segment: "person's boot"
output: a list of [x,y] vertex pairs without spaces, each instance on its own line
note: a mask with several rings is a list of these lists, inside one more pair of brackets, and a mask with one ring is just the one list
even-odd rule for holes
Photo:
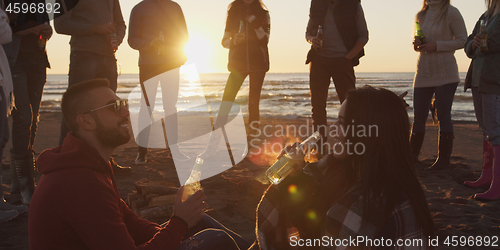
[[123,167],[119,165],[114,161],[113,157],[110,158],[110,163],[114,174],[130,174],[132,173],[132,169],[129,167]]
[[490,187],[486,192],[482,193],[477,193],[474,197],[475,199],[485,201],[499,200],[500,198],[500,146],[496,145],[492,146],[493,155],[492,176],[492,181]]
[[[0,212],[8,211],[13,210],[17,211],[20,214],[28,211],[28,206],[24,205],[16,206],[9,203],[8,203],[4,200],[2,187],[3,181],[3,179],[1,175],[0,178]],[[1,222],[1,218],[0,220]]]
[[424,140],[425,132],[412,131],[410,138],[410,143],[412,155],[413,162],[416,164],[420,162],[418,159],[418,155],[420,154],[421,148]]
[[440,135],[438,145],[439,149],[438,150],[438,157],[434,163],[431,167],[427,168],[427,170],[440,170],[448,168],[450,168],[450,158],[452,153],[453,145],[454,133],[452,132],[440,132]]
[[137,155],[135,162],[136,165],[140,165],[148,163],[147,162],[147,153],[148,149],[140,146],[139,147]]
[[0,223],[7,222],[17,217],[19,214],[16,210],[12,210],[6,211],[0,210]]
[[487,140],[483,140],[483,163],[481,175],[476,181],[465,181],[463,185],[474,188],[487,188],[490,186],[492,179],[492,173],[493,155],[492,148]]
[[16,162],[16,170],[17,176],[19,180],[20,186],[20,190],[23,204],[28,205],[30,204],[31,200],[33,194],[35,189],[34,178],[34,157],[31,152],[23,157],[17,157],[14,154],[14,158]]

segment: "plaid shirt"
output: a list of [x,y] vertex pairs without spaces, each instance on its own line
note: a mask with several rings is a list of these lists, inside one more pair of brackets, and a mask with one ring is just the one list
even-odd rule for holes
[[[418,225],[414,211],[408,199],[403,199],[397,204],[383,227],[378,228],[363,218],[362,214],[363,210],[363,197],[350,190],[342,195],[330,208],[327,212],[321,230],[321,235],[319,240],[328,237],[328,246],[321,244],[321,246],[316,245],[316,249],[425,249],[429,249],[427,239],[423,232],[422,228]],[[290,237],[295,236],[300,237],[300,232],[294,232],[293,227],[285,214],[290,209],[283,200],[279,185],[274,187],[272,184],[264,194],[257,209],[257,220],[256,231],[258,244],[262,250],[274,250],[296,249],[292,247]],[[350,244],[349,239],[357,239],[358,236],[375,241],[377,239],[392,240],[393,247],[372,247],[361,244]],[[421,240],[420,246],[396,246],[398,239],[403,239],[402,242],[410,240]],[[336,246],[335,239],[344,240],[348,246]],[[309,170],[316,168],[315,164],[308,164]],[[317,178],[318,171],[313,170],[314,176]]]

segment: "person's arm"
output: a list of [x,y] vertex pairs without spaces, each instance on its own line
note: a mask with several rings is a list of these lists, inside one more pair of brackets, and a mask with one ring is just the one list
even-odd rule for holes
[[356,15],[357,16],[356,23],[357,21],[358,39],[354,46],[348,53],[345,57],[348,59],[352,59],[353,58],[360,53],[363,48],[368,41],[369,38],[367,26],[363,10],[361,6],[359,3]]
[[252,19],[256,17],[251,15],[248,19],[247,17],[247,22],[249,23],[251,28],[255,31],[256,36],[259,41],[260,42],[264,44],[268,44],[270,35],[270,17],[269,13],[266,13],[265,17],[256,24],[253,23],[256,22]]
[[187,26],[183,12],[181,8],[177,3],[176,5],[178,9],[177,13],[179,14],[177,25],[176,25],[179,32],[179,37],[176,38],[176,40],[183,48],[186,43],[187,43],[189,39],[189,35],[188,31]]
[[[81,22],[77,22],[72,20],[72,16],[74,11],[78,11],[77,8],[79,7],[75,7],[62,15],[54,19],[54,27],[57,33],[61,34],[70,35],[85,36],[93,34],[93,25],[90,23]],[[83,4],[83,0],[82,2],[79,4]]]
[[12,41],[12,31],[9,24],[9,19],[8,19],[6,14],[4,11],[0,9],[0,44],[4,44],[9,43]]
[[464,46],[464,50],[468,58],[474,59],[476,55],[477,46],[474,45],[474,40],[477,35],[478,35],[480,27],[480,21],[483,16],[481,16],[474,28],[472,33],[467,39]]
[[487,38],[488,49],[487,51],[483,51],[481,52],[485,55],[487,55],[500,52],[500,24],[497,23],[496,27],[494,28],[493,32],[488,33],[488,40]]
[[231,21],[229,13],[228,14],[226,21],[226,24],[223,37],[221,43],[223,47],[229,49],[231,46],[233,42],[233,35],[231,31],[232,29]]
[[113,21],[116,26],[116,36],[118,44],[118,46],[122,43],[125,36],[126,28],[126,26],[123,17],[120,5],[119,0],[114,0],[113,7]]
[[130,47],[136,50],[142,50],[148,47],[150,42],[150,41],[143,39],[141,35],[143,27],[141,12],[141,9],[137,6],[132,9],[132,11],[130,17],[129,26],[128,43]]
[[436,52],[447,51],[454,51],[463,48],[465,43],[467,39],[467,32],[466,28],[465,23],[461,14],[458,9],[454,8],[448,13],[449,24],[450,22],[450,27],[454,36],[454,39],[447,41],[436,41]]
[[[88,181],[88,184],[79,191],[68,201],[64,216],[67,218],[68,222],[88,249],[97,250],[118,249],[122,250],[133,249],[164,249],[175,250],[180,244],[183,236],[187,230],[186,224],[180,220],[171,220],[168,226],[158,231],[150,240],[137,247],[134,239],[130,234],[120,212],[121,201],[118,201],[115,193],[112,187],[96,179]],[[130,223],[130,214],[127,214],[127,219]],[[148,234],[152,233],[149,228]]]

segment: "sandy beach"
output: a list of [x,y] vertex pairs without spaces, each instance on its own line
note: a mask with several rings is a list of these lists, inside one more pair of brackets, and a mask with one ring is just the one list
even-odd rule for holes
[[[468,188],[462,185],[463,181],[476,179],[479,175],[482,162],[482,142],[480,129],[472,123],[455,124],[455,138],[451,169],[435,172],[424,171],[434,160],[437,154],[437,126],[428,123],[426,136],[421,157],[423,164],[417,167],[417,172],[427,197],[441,246],[436,249],[456,249],[457,247],[446,247],[442,243],[447,236],[493,236],[500,237],[500,214],[498,210],[500,201],[484,203],[473,199],[473,194],[484,190]],[[256,164],[256,160],[247,158],[231,169],[201,182],[207,197],[208,209],[207,213],[234,231],[251,241],[255,240],[255,209],[260,198],[267,185],[264,174],[268,164]],[[166,181],[179,185],[173,161],[165,149],[150,150],[148,165],[134,166],[137,147],[133,140],[115,150],[115,161],[124,166],[132,166],[133,174],[116,176],[120,196],[125,200],[130,192],[135,191],[135,182]],[[0,225],[0,249],[28,249],[28,214],[23,214],[12,221]],[[58,144],[61,113],[41,113],[39,128],[34,148],[38,154],[45,149],[54,147]],[[4,193],[8,194],[10,187],[10,180],[8,167],[10,142],[3,157],[4,169]],[[306,120],[275,119],[264,119],[262,124],[289,124],[297,126],[306,123]],[[161,218],[154,222],[161,222],[168,218]],[[477,247],[477,249],[495,249],[493,248]],[[474,247],[463,247],[463,249],[474,249]]]

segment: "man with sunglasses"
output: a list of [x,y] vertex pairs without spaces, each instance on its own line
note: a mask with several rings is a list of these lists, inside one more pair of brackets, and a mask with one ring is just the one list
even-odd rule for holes
[[29,237],[30,249],[137,249],[177,249],[188,229],[197,224],[203,217],[202,205],[204,197],[203,191],[199,191],[185,201],[181,201],[183,188],[180,189],[175,202],[173,215],[168,223],[162,227],[142,219],[129,209],[125,203],[119,196],[112,169],[108,160],[117,146],[127,143],[130,139],[129,128],[129,114],[127,101],[119,99],[109,87],[109,82],[104,79],[97,79],[73,85],[64,93],[61,106],[64,118],[71,131],[66,137],[62,145],[42,152],[38,158],[38,168],[42,175],[31,203],[29,219]]

